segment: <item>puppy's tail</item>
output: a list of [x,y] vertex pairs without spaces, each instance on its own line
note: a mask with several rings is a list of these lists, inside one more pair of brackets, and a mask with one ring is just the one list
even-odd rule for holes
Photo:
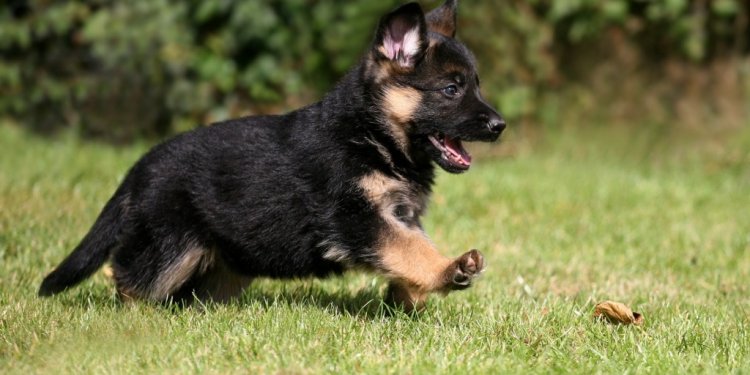
[[51,296],[61,292],[81,282],[98,270],[109,257],[117,242],[118,235],[122,227],[127,201],[127,195],[122,193],[122,186],[107,203],[88,233],[68,257],[52,272],[44,279],[38,292],[39,296]]

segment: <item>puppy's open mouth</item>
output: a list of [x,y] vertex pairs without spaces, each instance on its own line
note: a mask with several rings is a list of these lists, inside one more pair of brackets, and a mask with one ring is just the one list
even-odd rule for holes
[[442,133],[436,133],[427,137],[433,145],[440,151],[442,160],[450,166],[459,170],[465,170],[469,168],[472,160],[471,156],[464,148],[460,139],[456,138],[452,138]]

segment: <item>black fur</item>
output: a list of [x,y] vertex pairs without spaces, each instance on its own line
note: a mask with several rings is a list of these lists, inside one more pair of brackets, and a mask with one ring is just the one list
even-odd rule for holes
[[[338,274],[352,266],[382,271],[378,250],[383,234],[384,218],[359,184],[363,177],[375,172],[404,183],[411,192],[402,204],[397,204],[393,215],[409,227],[418,229],[424,203],[433,183],[435,163],[451,172],[461,172],[469,166],[449,162],[434,140],[444,136],[453,139],[495,141],[504,126],[499,115],[480,98],[473,56],[457,40],[430,30],[420,7],[412,2],[383,17],[370,51],[322,101],[284,115],[238,118],[185,133],[151,149],[130,171],[83,241],[43,282],[38,294],[48,297],[80,282],[111,258],[118,290],[125,295],[161,300],[195,293],[213,270],[221,269],[235,276],[289,278]],[[420,38],[417,51],[399,51],[390,58],[382,47],[386,37],[399,38],[409,28],[417,30]],[[394,114],[393,101],[387,102],[388,90],[406,89],[415,105]],[[446,2],[453,23],[446,18],[443,27],[455,23],[455,0]],[[455,85],[459,92],[455,97],[446,87]],[[394,133],[405,132],[406,143]],[[335,246],[336,256],[325,255]],[[167,280],[175,285],[159,285]]]

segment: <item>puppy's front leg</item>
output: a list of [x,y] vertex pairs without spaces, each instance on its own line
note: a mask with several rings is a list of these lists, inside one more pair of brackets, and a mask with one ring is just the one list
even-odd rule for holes
[[469,251],[455,259],[448,258],[440,254],[420,229],[390,228],[384,237],[378,251],[379,263],[382,270],[391,280],[387,296],[388,300],[394,304],[403,306],[406,311],[419,310],[423,307],[428,294],[432,292],[448,292],[454,290],[464,289],[470,286],[472,281],[484,268],[483,256],[476,250]]

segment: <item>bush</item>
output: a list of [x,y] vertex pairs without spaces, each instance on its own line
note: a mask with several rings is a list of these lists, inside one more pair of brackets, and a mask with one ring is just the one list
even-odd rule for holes
[[[331,86],[363,53],[379,16],[401,1],[288,0],[244,1],[157,0],[141,1],[75,0],[60,2],[44,0],[12,0],[0,10],[0,116],[19,118],[24,125],[44,133],[75,125],[85,135],[124,141],[139,136],[159,136],[199,124],[248,113],[279,112],[312,101]],[[673,0],[663,1],[617,0],[511,0],[500,3],[465,2],[460,8],[459,37],[476,50],[488,99],[500,107],[511,120],[538,116],[536,105],[544,92],[590,80],[595,69],[617,61],[638,65],[636,70],[654,72],[660,78],[666,65],[675,63],[696,66],[745,57],[750,49],[747,3],[737,0]],[[586,84],[594,99],[610,86],[596,87]],[[439,5],[433,0],[425,8]],[[619,64],[609,71],[621,71]]]
[[[472,4],[461,9],[463,17],[460,35],[478,54],[484,82],[494,88],[494,101],[511,119],[539,114],[537,104],[545,93],[559,94],[556,88],[583,85],[587,91],[585,100],[607,103],[604,97],[614,93],[612,99],[637,101],[641,95],[649,96],[652,84],[669,78],[665,70],[679,66],[681,70],[700,73],[697,79],[712,80],[711,70],[703,68],[714,63],[745,58],[750,51],[750,5],[740,0],[676,0],[654,1],[630,0],[508,0],[501,4]],[[619,89],[630,81],[640,81],[639,92],[625,98]],[[667,96],[680,96],[684,81],[671,81]],[[597,84],[591,81],[603,75],[606,82]],[[750,82],[748,73],[743,73],[746,82]],[[640,111],[634,104],[632,111]]]
[[[79,125],[85,134],[124,139],[146,135],[163,135],[175,125],[192,126],[196,123],[237,115],[248,110],[262,111],[307,99],[326,89],[353,64],[369,39],[378,15],[394,5],[386,2],[356,4],[343,1],[317,1],[313,7],[310,1],[177,1],[161,0],[124,2],[97,0],[54,2],[40,1],[16,1],[0,11],[0,90],[5,93],[0,100],[0,113],[26,119],[25,124],[38,130],[47,131],[70,125]],[[288,97],[298,98],[286,103]]]

